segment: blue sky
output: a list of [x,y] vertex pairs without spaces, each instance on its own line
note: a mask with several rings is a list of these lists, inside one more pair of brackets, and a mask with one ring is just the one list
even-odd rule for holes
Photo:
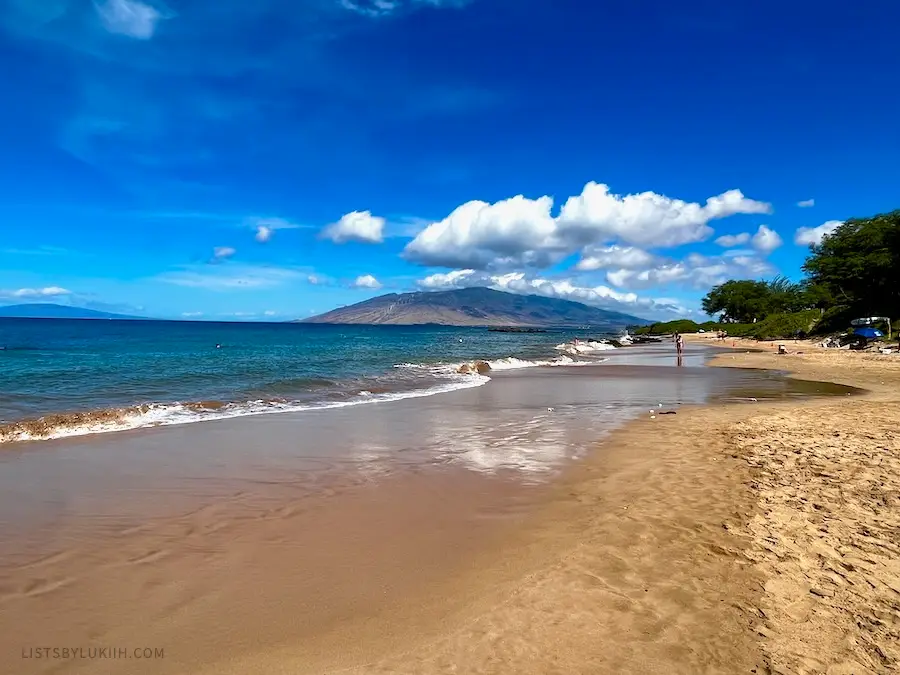
[[0,0],[0,80],[5,102],[0,111],[0,304],[51,301],[170,318],[276,320],[306,316],[387,292],[480,285],[568,298],[652,318],[695,311],[708,286],[731,277],[798,276],[808,246],[846,218],[893,210],[900,199],[900,87],[899,4],[876,0],[859,7],[828,1],[576,2],[572,0]]

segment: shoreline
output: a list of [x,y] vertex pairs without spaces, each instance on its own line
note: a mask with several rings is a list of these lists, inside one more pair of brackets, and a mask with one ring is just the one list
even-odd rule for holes
[[[785,443],[803,436],[804,414],[817,410],[853,414],[873,401],[892,402],[891,382],[900,382],[900,370],[862,396],[758,403],[718,403],[680,408],[676,416],[637,419],[614,431],[553,483],[540,488],[493,526],[473,533],[472,544],[456,552],[453,565],[421,562],[421,583],[395,578],[390,599],[380,601],[370,583],[362,592],[375,593],[362,612],[342,610],[330,622],[316,622],[291,605],[291,567],[282,567],[282,607],[253,607],[255,590],[278,588],[279,578],[258,577],[242,545],[232,571],[211,553],[209,538],[220,524],[215,512],[203,512],[189,525],[199,547],[193,569],[211,564],[208,583],[228,579],[251,591],[233,608],[248,626],[263,618],[281,633],[278,641],[246,629],[211,636],[205,645],[180,645],[194,650],[153,664],[74,663],[64,672],[264,673],[411,673],[476,672],[516,673],[641,672],[820,672],[808,659],[827,656],[827,644],[801,650],[806,643],[790,630],[770,597],[785,584],[767,588],[767,579],[785,576],[758,541],[779,534],[780,521],[759,520],[771,505],[779,485],[760,479],[769,464],[759,453],[779,425],[795,425]],[[219,630],[224,629],[214,587],[207,594],[183,599],[171,573],[143,579],[152,585],[129,591],[134,603],[153,587],[160,594],[154,627],[141,630],[140,641],[153,645],[203,618]],[[874,369],[813,367],[796,358],[729,350],[713,359],[720,366],[777,367],[811,379],[827,370],[847,384],[870,384]],[[425,506],[421,524],[464,483],[453,481],[431,490],[408,483],[408,497]],[[284,556],[303,555],[280,520],[262,521]],[[855,653],[843,656],[835,673],[888,672]],[[477,479],[469,489],[477,520],[498,518]],[[166,564],[165,554],[136,562],[147,569]],[[390,555],[370,549],[390,579]],[[802,606],[815,620],[817,605],[807,608],[810,592],[802,586]],[[252,519],[260,506],[247,504],[244,517]],[[889,658],[894,658],[890,644],[877,644]],[[347,521],[331,520],[336,536]],[[243,568],[250,576],[221,577]],[[218,648],[222,662],[206,661]],[[422,555],[412,541],[407,555]],[[890,627],[890,605],[881,620]],[[135,641],[133,633],[108,632]],[[53,576],[39,567],[34,576]],[[817,579],[816,590],[830,591]],[[229,527],[221,531],[227,547]],[[763,424],[774,416],[779,424]]]

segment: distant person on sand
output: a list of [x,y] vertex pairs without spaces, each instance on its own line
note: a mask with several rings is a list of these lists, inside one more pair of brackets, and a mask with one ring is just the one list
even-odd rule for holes
[[674,340],[676,348],[678,365],[680,366],[683,365],[684,339],[680,333],[675,333]]

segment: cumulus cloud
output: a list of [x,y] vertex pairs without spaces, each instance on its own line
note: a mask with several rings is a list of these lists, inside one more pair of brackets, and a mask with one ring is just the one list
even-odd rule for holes
[[22,288],[11,290],[0,290],[0,298],[7,299],[23,300],[36,299],[45,299],[69,295],[73,294],[70,290],[56,286],[50,286],[41,288]]
[[341,244],[351,241],[374,244],[382,242],[385,223],[385,218],[374,216],[368,211],[355,211],[346,214],[338,221],[327,226],[321,233],[322,238],[329,239],[335,243]]
[[754,255],[720,256],[705,256],[694,253],[679,261],[670,260],[650,268],[642,269],[620,269],[607,272],[607,281],[615,287],[633,289],[646,288],[676,284],[699,289],[707,288],[733,278],[757,278],[771,273],[775,270],[770,264]]
[[688,310],[672,299],[641,297],[632,292],[620,292],[603,285],[590,286],[577,283],[570,279],[550,279],[519,272],[496,274],[480,270],[466,269],[433,274],[422,279],[417,283],[421,288],[432,290],[446,290],[471,287],[485,286],[499,290],[521,294],[530,294],[575,301],[594,306],[649,317],[659,315],[685,314]]
[[708,199],[704,205],[686,202],[650,192],[622,196],[611,193],[607,185],[590,182],[579,195],[568,198],[557,216],[552,215],[553,198],[545,196],[532,200],[521,195],[491,204],[481,201],[471,201],[458,207],[444,220],[430,224],[404,250],[404,257],[414,262],[426,265],[481,269],[496,269],[515,266],[545,267],[578,250],[611,242],[618,242],[639,247],[671,247],[707,239],[712,233],[709,221],[737,214],[768,213],[771,205],[746,198],[738,189]]
[[616,245],[606,247],[590,248],[583,250],[581,259],[574,268],[580,271],[589,271],[613,268],[624,268],[629,269],[646,267],[652,265],[656,259],[656,257],[641,249],[634,247],[624,247]]
[[844,222],[837,220],[830,220],[817,227],[812,228],[804,227],[796,229],[794,240],[795,244],[804,246],[817,245],[821,244],[824,238],[834,232]]
[[146,40],[153,36],[158,22],[163,16],[156,8],[136,0],[107,0],[103,4],[95,4],[96,10],[106,30],[112,33],[123,35],[137,39]]
[[378,289],[382,287],[382,285],[372,274],[365,274],[357,277],[352,285],[355,288]]
[[231,257],[236,253],[236,249],[226,246],[221,246],[213,248],[213,261],[219,261],[227,259]]
[[729,248],[746,244],[750,241],[751,235],[746,232],[735,234],[736,235],[725,235],[718,237],[715,241],[715,243],[722,247]]
[[797,206],[801,208],[809,208],[815,206],[815,199],[807,199],[809,200],[804,200],[797,202]]
[[765,225],[760,225],[756,233],[751,240],[751,245],[759,252],[765,254],[769,254],[783,244],[783,241],[779,234]]

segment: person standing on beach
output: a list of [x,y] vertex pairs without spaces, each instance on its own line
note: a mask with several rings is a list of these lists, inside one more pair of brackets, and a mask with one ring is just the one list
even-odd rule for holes
[[677,362],[678,366],[683,366],[683,361],[684,341],[683,336],[679,333],[675,333],[674,339],[677,355]]

